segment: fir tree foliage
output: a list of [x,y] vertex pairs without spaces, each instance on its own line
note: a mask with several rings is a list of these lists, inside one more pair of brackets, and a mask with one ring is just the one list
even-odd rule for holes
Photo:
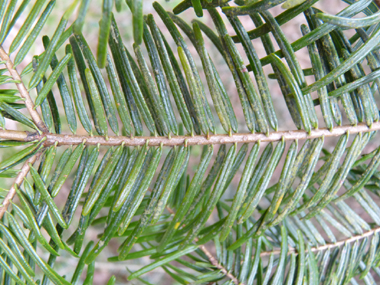
[[[378,102],[380,79],[380,9],[372,0],[345,0],[345,8],[333,15],[316,8],[318,0],[196,0],[172,1],[174,9],[168,11],[158,2],[144,4],[153,6],[152,13],[144,16],[143,0],[102,0],[99,6],[88,0],[70,0],[65,11],[57,10],[58,0],[1,0],[0,5],[0,199],[0,284],[80,284],[93,284],[98,262],[113,264],[149,257],[149,262],[132,271],[124,270],[129,279],[148,284],[143,275],[158,268],[179,284],[363,284],[374,284],[380,277],[380,144],[377,132],[380,128]],[[94,4],[100,15],[98,35],[86,35],[84,27],[93,15],[87,11]],[[299,14],[304,18],[299,38],[291,43],[285,23],[292,23]],[[120,13],[124,14],[134,41],[133,45],[128,44],[118,21]],[[297,51],[307,51],[308,67],[302,67]],[[57,268],[60,259],[69,259],[76,267]],[[53,33],[44,35],[46,24],[55,26]],[[272,8],[282,4],[283,12],[275,16]],[[44,51],[33,55],[33,47],[40,43]],[[107,284],[122,282],[118,276],[111,276]],[[281,95],[272,93],[272,85],[278,85]],[[263,47],[267,55],[259,56],[258,43]],[[193,22],[185,21],[184,13],[193,15]],[[116,245],[113,255],[105,249]],[[289,115],[289,122],[283,123],[284,114]],[[251,30],[244,27],[246,23],[256,27]],[[284,104],[275,104],[280,96]],[[96,37],[95,46],[88,41]]]

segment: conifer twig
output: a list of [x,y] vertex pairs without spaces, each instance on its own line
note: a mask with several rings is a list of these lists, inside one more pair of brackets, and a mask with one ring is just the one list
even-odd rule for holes
[[[204,253],[208,258],[211,264],[217,268],[220,269],[223,274],[225,274],[226,277],[230,279],[236,284],[244,285],[243,283],[239,283],[238,279],[227,270],[224,266],[220,264],[217,260],[208,250],[204,245],[201,245],[199,248],[200,250],[204,252]],[[166,207],[166,208],[170,214],[175,214],[175,211],[170,208],[171,207]],[[193,240],[196,242],[199,240],[196,238]]]
[[10,139],[22,141],[40,140],[46,136],[45,146],[53,145],[57,142],[60,145],[77,145],[82,144],[84,140],[86,145],[92,145],[117,146],[123,143],[126,146],[144,146],[149,139],[148,146],[159,146],[200,145],[240,143],[261,142],[272,142],[284,140],[301,140],[312,139],[322,137],[331,137],[340,136],[348,132],[352,134],[368,132],[380,130],[380,122],[374,122],[370,129],[366,124],[362,123],[355,126],[348,125],[335,127],[331,130],[324,128],[313,130],[309,133],[303,130],[282,131],[272,132],[267,135],[262,133],[236,133],[231,135],[225,134],[218,134],[206,136],[204,135],[188,136],[184,135],[178,136],[172,136],[171,138],[160,136],[141,136],[132,138],[123,136],[110,136],[107,138],[100,136],[77,135],[67,134],[57,134],[49,133],[39,134],[25,133],[5,130],[0,132],[0,138]]
[[21,77],[15,68],[12,61],[11,60],[8,55],[0,45],[0,57],[2,61],[5,61],[5,64],[9,72],[13,79],[14,80],[19,82],[20,83],[16,83],[16,85],[20,93],[21,97],[25,99],[25,105],[32,119],[38,128],[43,132],[48,132],[48,130],[46,126],[42,120],[39,114],[34,108],[34,102],[33,102],[27,89],[22,81]]
[[[361,234],[338,241],[335,243],[331,243],[316,247],[312,247],[311,250],[313,252],[317,252],[333,248],[342,246],[346,243],[350,243],[373,235],[376,233],[380,232],[380,227],[375,227],[377,228],[372,229]],[[273,254],[277,255],[280,254],[281,250],[279,249],[280,250],[267,251],[259,253],[261,257],[264,256],[270,256],[268,255]],[[288,253],[289,254],[294,253],[297,255],[298,253],[296,248],[289,248]]]
[[30,170],[30,168],[29,164],[34,164],[37,159],[39,155],[40,154],[36,154],[27,159],[26,161],[22,167],[10,189],[3,201],[3,202],[0,208],[0,219],[2,218],[8,207],[10,203],[14,197],[16,193],[16,189],[15,184],[18,188],[21,185],[24,179],[28,174]]

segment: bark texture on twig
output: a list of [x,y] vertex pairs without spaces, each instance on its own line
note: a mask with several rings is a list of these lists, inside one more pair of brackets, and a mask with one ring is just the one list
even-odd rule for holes
[[243,283],[239,283],[239,281],[235,276],[228,272],[226,268],[221,265],[216,259],[207,249],[204,245],[201,245],[200,248],[203,251],[210,261],[211,264],[217,268],[220,269],[223,274],[225,274],[226,277],[230,279],[236,284],[244,285]]
[[329,129],[323,128],[317,130],[313,130],[309,133],[303,130],[282,131],[272,132],[267,135],[260,133],[238,133],[230,135],[226,134],[215,134],[208,137],[203,135],[189,136],[174,136],[170,138],[166,137],[147,137],[143,136],[139,137],[111,136],[107,138],[100,136],[94,136],[46,133],[41,135],[35,134],[21,135],[22,132],[8,131],[4,131],[0,132],[0,138],[12,139],[16,140],[25,141],[40,140],[46,136],[45,146],[57,144],[60,145],[77,145],[82,144],[84,140],[86,145],[94,145],[115,146],[123,144],[126,146],[141,146],[146,144],[147,140],[149,146],[165,146],[196,145],[224,144],[235,143],[264,142],[272,142],[284,140],[302,140],[318,138],[323,136],[328,137],[340,136],[348,132],[352,134],[363,132],[367,132],[380,130],[380,122],[374,122],[370,129],[366,124],[361,123],[356,126],[349,125],[336,127],[330,131]]
[[[220,269],[223,274],[226,274],[224,275],[235,283],[233,284],[240,285],[244,285],[244,283],[239,283],[239,280],[232,274],[222,265],[217,261],[217,260],[211,253],[204,245],[201,245],[199,248],[208,258],[211,264],[217,268]],[[170,214],[175,214],[175,211],[168,207],[166,207],[166,208]],[[199,240],[196,238],[193,240],[196,242]],[[150,189],[149,189],[150,191],[152,190]]]
[[36,134],[22,131],[8,130],[1,130],[0,128],[0,139],[5,140],[23,141],[27,142],[28,141],[33,141]]
[[[375,234],[376,233],[380,232],[380,227],[377,227],[361,234],[338,241],[335,243],[326,244],[321,246],[316,247],[312,247],[311,250],[313,252],[317,252],[333,248],[342,246],[346,243],[349,243],[369,237]],[[281,251],[280,249],[278,250],[261,252],[259,256],[268,256],[273,253],[273,254],[278,255],[279,255]],[[294,253],[297,255],[298,253],[296,248],[289,248],[288,253],[289,254]]]
[[34,164],[37,159],[38,155],[38,154],[33,155],[33,156],[26,160],[25,164],[22,167],[10,189],[5,198],[0,208],[0,219],[2,218],[8,207],[10,203],[14,197],[16,193],[16,189],[15,186],[19,187],[22,183],[25,177],[26,177],[30,170],[30,168],[29,164]]
[[0,45],[0,56],[1,60],[6,61],[5,64],[10,74],[14,80],[20,81],[20,83],[16,83],[16,85],[20,93],[21,97],[25,99],[25,104],[27,109],[30,114],[32,119],[38,128],[43,132],[48,132],[48,130],[46,126],[42,120],[39,114],[34,108],[34,103],[31,98],[27,89],[22,81],[21,77],[17,71],[14,67],[13,63],[10,59],[8,55]]

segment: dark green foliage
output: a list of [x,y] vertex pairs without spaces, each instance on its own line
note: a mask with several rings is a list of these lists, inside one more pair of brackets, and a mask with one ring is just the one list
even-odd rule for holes
[[[143,0],[103,0],[98,8],[92,1],[71,0],[55,20],[57,0],[5,0],[0,3],[0,86],[0,146],[1,150],[0,173],[0,284],[92,284],[96,281],[98,261],[112,263],[132,261],[145,257],[143,265],[135,272],[125,271],[129,280],[149,284],[142,275],[160,267],[176,282],[182,284],[297,284],[369,284],[374,284],[380,275],[380,171],[380,147],[376,131],[380,129],[378,102],[380,82],[379,66],[380,10],[372,0],[345,1],[348,5],[336,15],[329,15],[313,6],[318,0],[295,1],[187,0],[175,4],[173,12],[167,11],[157,2],[152,3],[155,13],[143,16]],[[101,16],[96,44],[89,43],[84,27],[91,16],[88,9],[97,9]],[[305,16],[300,38],[291,43],[284,24],[291,23],[298,14]],[[131,44],[122,36],[125,31],[114,12],[131,13],[129,29],[135,41]],[[198,18],[189,25],[180,14],[189,9]],[[30,54],[36,41],[44,43],[45,51],[38,55]],[[39,36],[45,25],[52,22],[54,32],[47,36]],[[19,75],[13,66],[20,66],[28,57],[33,58]],[[270,8],[281,4],[285,11],[274,17]],[[260,58],[257,43],[260,39],[267,56]],[[298,52],[303,49],[308,65],[300,64]],[[110,275],[107,285],[126,281]],[[63,277],[61,263],[64,258],[70,261]],[[250,20],[257,27],[249,32],[244,28]],[[272,85],[278,86],[282,95],[274,94]],[[297,130],[283,129],[293,123]],[[272,69],[267,75],[265,65],[270,65]],[[290,119],[284,125],[285,112]],[[99,236],[91,236],[94,227]],[[10,121],[17,125],[8,128]]]

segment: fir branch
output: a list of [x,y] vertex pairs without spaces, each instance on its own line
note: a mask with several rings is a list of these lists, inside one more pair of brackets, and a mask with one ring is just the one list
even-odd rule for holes
[[60,145],[77,145],[82,144],[84,140],[86,145],[118,146],[124,143],[125,146],[144,146],[148,140],[148,146],[159,146],[202,145],[214,145],[240,143],[265,142],[287,141],[313,139],[323,137],[333,137],[340,136],[348,132],[351,134],[370,132],[380,130],[380,122],[374,122],[370,128],[366,124],[362,123],[355,126],[348,125],[335,127],[331,130],[324,128],[313,130],[309,133],[303,130],[283,131],[272,132],[267,135],[260,133],[238,133],[230,135],[226,134],[218,134],[206,136],[202,135],[190,136],[173,136],[169,138],[161,136],[141,136],[132,138],[123,136],[110,136],[106,138],[102,136],[89,136],[81,135],[59,134],[45,133],[40,135],[24,132],[6,130],[0,131],[0,138],[5,139],[11,139],[21,141],[27,141],[40,140],[46,137],[45,146],[57,144]]
[[[378,69],[380,61],[373,53],[380,37],[379,22],[374,13],[380,0],[359,0],[337,14],[336,22],[316,21],[312,5],[319,0],[302,1],[294,8],[291,0],[267,0],[235,6],[223,1],[184,0],[174,10],[176,15],[192,6],[198,17],[203,14],[202,9],[209,11],[217,33],[201,23],[189,26],[179,17],[166,12],[157,2],[152,5],[177,44],[180,63],[150,14],[143,26],[142,1],[135,0],[133,14],[136,62],[122,43],[116,21],[112,15],[112,0],[104,1],[96,61],[81,32],[89,1],[82,2],[76,23],[65,31],[68,17],[79,2],[75,0],[63,16],[30,85],[35,86],[43,77],[49,65],[54,69],[56,53],[74,31],[61,66],[48,77],[40,104],[56,82],[65,108],[65,115],[58,110],[54,95],[50,92],[40,115],[13,62],[0,44],[0,60],[6,65],[4,82],[15,82],[18,90],[3,91],[5,100],[14,103],[22,97],[35,125],[17,110],[25,105],[16,104],[0,113],[1,125],[6,117],[37,130],[32,133],[13,130],[0,130],[0,141],[4,147],[29,146],[4,160],[0,168],[2,177],[16,177],[0,208],[0,219],[8,209],[16,192],[30,171],[37,187],[46,203],[35,215],[34,206],[21,199],[22,207],[12,207],[19,219],[33,226],[41,245],[47,246],[38,228],[45,221],[47,233],[59,248],[79,255],[85,240],[86,231],[114,193],[113,205],[106,216],[100,216],[96,223],[108,223],[96,247],[89,242],[83,252],[74,274],[79,279],[85,263],[89,263],[86,281],[94,279],[95,258],[112,238],[131,230],[121,248],[126,250],[111,261],[122,261],[134,245],[161,236],[164,229],[170,238],[162,237],[160,245],[145,249],[133,257],[151,255],[151,259],[161,258],[132,274],[134,278],[161,266],[169,275],[186,283],[188,278],[201,282],[203,274],[213,282],[219,278],[227,278],[231,284],[253,283],[261,257],[263,283],[283,284],[286,270],[288,282],[318,284],[318,269],[321,259],[311,253],[333,249],[340,260],[330,259],[327,282],[347,283],[360,271],[361,279],[379,266],[378,246],[380,227],[380,210],[366,191],[354,197],[374,222],[367,222],[342,202],[339,209],[345,214],[331,212],[339,221],[325,220],[345,235],[339,242],[328,225],[324,228],[329,240],[319,234],[319,227],[309,224],[310,233],[304,232],[302,217],[291,230],[285,223],[280,231],[260,232],[257,236],[268,234],[271,251],[260,252],[261,239],[254,240],[249,232],[239,239],[242,228],[237,228],[236,241],[227,248],[226,238],[240,211],[244,222],[256,211],[264,195],[270,194],[268,186],[285,152],[285,141],[293,142],[285,158],[274,199],[261,220],[264,228],[274,229],[274,224],[269,222],[280,208],[289,210],[280,212],[284,219],[301,200],[316,202],[323,195],[328,196],[314,207],[319,211],[332,201],[344,182],[356,182],[340,199],[364,187],[378,195],[379,184],[376,175],[380,162],[380,148],[359,158],[375,131],[380,130],[378,107],[373,97],[376,87],[380,85]],[[223,81],[204,45],[203,33],[215,44],[225,60],[234,80],[248,130],[263,133],[237,133],[238,123]],[[274,74],[297,130],[278,131],[277,118],[263,65],[273,64]],[[234,214],[207,229],[205,224],[244,162],[249,146],[244,144],[236,154],[237,143],[255,143],[245,165],[242,177],[230,208],[217,208]],[[32,249],[29,253],[26,235],[10,213],[10,223],[1,227],[1,233],[8,233],[8,227],[15,232],[17,240],[45,273],[43,283],[50,278],[54,283],[69,284],[54,270],[55,248],[46,265]],[[197,248],[204,252],[201,256],[211,270],[196,270],[202,273],[194,278],[181,269],[175,273],[165,269],[166,264]],[[23,2],[16,12],[17,0],[0,4],[0,38],[2,43],[25,7]],[[74,216],[85,189],[89,190],[77,230],[68,243],[75,242],[73,251],[61,242],[61,235],[66,228],[66,216]],[[310,27],[301,26],[303,37],[291,43],[283,33],[281,26],[303,12]],[[165,252],[165,247],[180,226],[182,235],[193,228],[182,244],[195,243],[186,251]],[[205,145],[201,161],[192,179],[187,173],[190,151],[183,146]],[[75,171],[75,178],[62,215],[53,199]],[[200,57],[210,91],[213,107],[209,102],[198,72],[199,67],[189,49],[194,47]],[[42,8],[38,5],[30,13],[15,42],[21,43]],[[28,265],[16,276],[6,261],[0,262],[15,281],[22,277],[34,284],[33,272]],[[332,153],[320,158],[324,137],[342,136]],[[180,133],[165,81],[169,84],[187,135],[171,136]],[[302,70],[294,52],[307,46],[312,68]],[[315,103],[307,90],[318,90],[318,98],[326,128],[318,129],[319,117],[315,112]],[[260,37],[268,55],[259,59],[249,38]],[[370,15],[360,20],[365,29],[348,26],[349,19],[364,10]],[[256,28],[247,32],[237,15],[250,14]],[[165,207],[170,214],[176,213],[166,205],[170,202],[178,213],[191,214],[186,218],[171,219],[168,215],[160,217]],[[41,155],[40,148],[55,145],[48,150],[38,173],[31,166]],[[215,109],[222,127],[229,134],[215,134],[215,124],[211,106]],[[237,36],[231,38],[224,20],[218,12],[220,7],[224,11]],[[274,18],[267,9],[283,3],[287,10]],[[145,210],[146,191],[158,172],[153,194]],[[363,244],[363,253],[353,260],[355,246],[369,238],[372,245]],[[76,118],[75,109],[87,135],[76,135]],[[42,15],[30,34],[36,38],[45,21]],[[130,222],[139,209],[144,211],[140,218],[140,224],[133,229]],[[60,224],[56,231],[49,218],[44,220],[47,211],[51,211]],[[148,51],[154,77],[140,48],[143,41]],[[321,184],[311,200],[306,199],[308,186]],[[73,134],[60,134],[64,115]],[[112,95],[126,136],[120,136]],[[287,233],[297,229],[298,239],[289,247]],[[211,240],[218,233],[220,241],[214,243],[216,255],[204,243]],[[348,40],[339,27],[356,29],[356,34]],[[162,147],[172,148],[159,171]],[[77,146],[67,148],[56,163],[57,146]],[[112,94],[102,76],[101,67],[106,67]],[[212,145],[221,145],[211,168]],[[72,99],[63,71],[67,64],[72,94]],[[259,156],[260,142],[279,142],[275,147],[269,143]],[[253,72],[259,92],[246,67],[246,56]],[[280,49],[275,51],[267,33],[272,33]],[[108,152],[100,159],[99,146],[108,146]],[[362,66],[365,56],[371,71],[367,75]],[[177,28],[181,29],[193,44],[189,47]],[[350,136],[363,133],[355,138],[350,147],[345,148]],[[308,85],[304,77],[314,75],[315,83]],[[331,19],[332,15],[317,13],[321,19]],[[240,52],[233,42],[242,44],[245,53]],[[86,92],[88,107],[82,99],[82,89]],[[308,139],[299,151],[297,141]],[[20,170],[7,169],[24,162]],[[143,129],[149,130],[151,136],[141,136]],[[199,211],[192,205],[208,204]],[[342,118],[348,119],[351,124],[342,126]],[[315,166],[322,159],[327,159],[320,168]],[[300,182],[290,196],[284,195]],[[31,202],[39,204],[27,190]],[[25,266],[12,261],[18,270]],[[222,233],[213,231],[214,227],[222,227]],[[93,126],[100,136],[92,136]],[[49,185],[45,185],[46,178],[52,175]],[[120,9],[121,0],[116,0],[116,8]],[[108,137],[108,126],[115,133]],[[338,105],[337,96],[342,101],[343,109]],[[107,43],[112,54],[107,58]],[[228,151],[224,144],[234,144]],[[325,87],[334,83],[335,90]],[[289,267],[287,254],[292,254]],[[78,70],[83,87],[77,79]],[[252,252],[255,243],[254,263]],[[87,111],[91,112],[93,125]],[[48,132],[54,128],[57,134]],[[324,44],[316,45],[318,39]]]
[[[340,240],[335,243],[326,244],[321,246],[316,247],[312,247],[311,250],[313,252],[317,252],[333,248],[339,247],[347,243],[351,243],[371,236],[379,232],[380,232],[380,227],[377,227],[363,233],[346,239]],[[265,251],[260,253],[260,257],[267,256],[272,255],[270,254],[279,255],[281,251],[280,249],[276,250],[270,251]],[[289,248],[288,251],[288,255],[292,254],[290,253],[294,253],[297,255],[298,253],[296,248]],[[304,251],[308,253],[308,250]]]
[[0,138],[4,140],[26,141],[24,142],[35,140],[31,138],[33,138],[35,134],[33,133],[26,132],[22,131],[8,130],[0,130]]
[[30,170],[30,164],[34,164],[38,158],[40,154],[38,153],[26,160],[26,161],[20,170],[20,171],[17,176],[8,193],[4,199],[2,204],[0,208],[0,219],[2,218],[5,212],[6,212],[9,205],[16,193],[16,184],[18,188],[22,183],[24,179],[28,174]]
[[[232,274],[222,265],[217,261],[217,260],[211,253],[204,245],[201,245],[199,248],[200,250],[204,252],[204,253],[208,258],[211,264],[217,268],[221,270],[222,273],[225,274],[226,277],[230,279],[234,282],[234,284],[244,285],[244,283],[239,283],[239,280]],[[166,207],[166,208],[170,214],[174,215],[175,213],[176,212],[169,207]],[[194,241],[197,242],[199,238],[195,238]],[[150,189],[149,189],[150,191],[152,190]]]
[[13,80],[17,81],[20,83],[16,83],[16,85],[20,93],[21,97],[25,99],[25,103],[26,107],[32,118],[37,127],[43,132],[48,132],[48,130],[41,118],[39,114],[34,108],[35,107],[34,102],[33,102],[27,89],[22,81],[21,77],[15,68],[13,64],[13,63],[8,55],[1,46],[0,49],[0,57],[2,61],[5,61],[5,64],[11,76],[12,76]]
[[244,285],[244,283],[239,283],[238,279],[233,275],[229,272],[228,272],[226,268],[221,265],[216,259],[207,249],[204,245],[203,245],[199,247],[205,254],[208,258],[212,265],[219,269],[220,269],[223,274],[234,282],[234,284],[237,284]]

